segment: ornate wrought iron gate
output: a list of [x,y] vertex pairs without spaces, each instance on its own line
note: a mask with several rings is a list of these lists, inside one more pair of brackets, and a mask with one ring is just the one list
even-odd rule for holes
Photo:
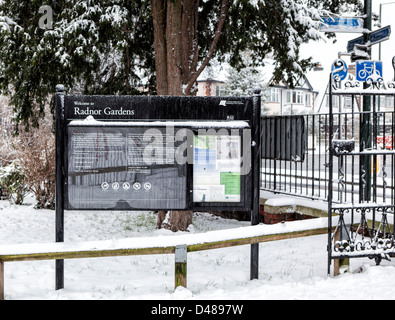
[[[330,116],[329,136],[330,140],[329,164],[328,209],[329,226],[328,231],[328,273],[329,275],[332,260],[343,261],[348,258],[361,257],[368,257],[376,260],[377,265],[383,260],[395,255],[394,223],[395,193],[395,111],[395,79],[387,83],[374,71],[364,84],[354,80],[352,76],[342,81],[333,73],[330,78],[329,102]],[[344,99],[350,109],[341,108]],[[341,66],[342,60],[334,62]],[[336,186],[339,191],[334,192]]]

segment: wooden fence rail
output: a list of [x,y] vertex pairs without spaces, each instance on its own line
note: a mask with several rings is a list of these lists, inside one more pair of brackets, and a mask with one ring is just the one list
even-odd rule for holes
[[310,220],[289,222],[273,225],[259,225],[228,230],[211,231],[206,233],[156,237],[148,237],[113,240],[108,240],[81,242],[74,242],[2,245],[0,249],[0,300],[4,300],[5,296],[4,286],[5,282],[5,262],[86,258],[140,255],[169,254],[175,254],[175,287],[180,286],[186,287],[187,252],[193,252],[273,241],[324,234],[328,232],[327,218],[319,218]]

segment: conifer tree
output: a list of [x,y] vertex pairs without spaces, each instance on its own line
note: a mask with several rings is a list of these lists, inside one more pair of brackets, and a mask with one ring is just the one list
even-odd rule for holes
[[[38,119],[43,116],[45,106],[53,97],[55,85],[63,83],[68,91],[86,94],[136,94],[144,78],[150,93],[173,95],[193,95],[196,91],[195,84],[199,75],[213,58],[228,62],[231,66],[239,69],[245,67],[241,54],[248,49],[252,52],[252,64],[260,65],[267,54],[271,53],[277,62],[274,74],[277,80],[284,78],[292,86],[308,68],[315,64],[311,59],[300,59],[299,50],[301,44],[322,37],[318,31],[320,16],[325,9],[343,10],[342,5],[359,2],[355,0],[320,1],[316,0],[119,0],[56,0],[45,3],[40,0],[0,0],[0,93],[8,95],[15,110],[15,121],[38,126]],[[44,30],[40,28],[42,15],[39,11],[42,5],[49,5],[53,12],[53,22]]]
[[[285,78],[291,86],[314,62],[309,59],[301,59],[299,53],[300,44],[320,37],[318,29],[320,16],[327,10],[334,12],[344,11],[359,4],[360,0],[264,0],[122,0],[58,0],[45,3],[41,0],[0,0],[0,93],[9,95],[15,109],[16,121],[37,125],[37,119],[43,116],[44,106],[53,95],[56,84],[63,83],[69,91],[87,94],[138,94],[138,86],[145,83],[149,93],[186,95],[195,94],[195,81],[213,57],[238,69],[245,67],[241,54],[248,49],[252,52],[252,63],[260,65],[266,54],[270,52],[278,64],[274,74],[277,80]],[[53,23],[47,31],[40,28],[39,23],[44,14],[38,11],[44,5],[49,5],[53,12]]]

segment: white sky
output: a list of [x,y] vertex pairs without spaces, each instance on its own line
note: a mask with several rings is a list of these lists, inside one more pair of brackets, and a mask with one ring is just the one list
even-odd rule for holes
[[[338,58],[338,52],[347,52],[347,45],[348,41],[363,35],[359,33],[337,33],[337,41],[334,45],[332,40],[316,42],[313,42],[303,46],[301,51],[303,57],[313,56],[314,60],[320,62],[324,68],[324,71],[316,72],[313,71],[309,72],[307,76],[314,89],[321,92],[326,89],[327,84],[332,63]],[[380,10],[380,2],[382,5],[382,27],[391,25],[392,34],[389,40],[382,42],[382,54],[381,61],[383,61],[384,69],[384,80],[387,81],[392,80],[394,76],[394,72],[391,61],[395,54],[395,1],[383,0],[372,0],[373,12],[379,14]],[[372,60],[379,60],[379,44],[373,46],[372,51]],[[348,64],[350,63],[350,58],[346,56],[341,58]],[[373,31],[379,28],[374,26],[373,26]]]

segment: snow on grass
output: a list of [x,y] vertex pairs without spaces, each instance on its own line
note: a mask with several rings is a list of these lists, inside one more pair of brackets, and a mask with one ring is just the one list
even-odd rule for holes
[[[327,275],[327,235],[279,241],[260,244],[259,280],[249,281],[250,245],[190,253],[188,259],[187,288],[178,288],[174,291],[174,255],[156,255],[65,260],[65,289],[55,291],[55,261],[11,262],[5,263],[5,298],[9,300],[20,299],[103,299],[162,300],[185,299],[191,300],[230,299],[240,300],[247,299],[380,299],[393,298],[395,292],[392,283],[395,278],[395,262],[382,261],[381,266],[375,266],[374,261],[367,259],[353,259],[350,264],[354,272],[335,277]],[[195,213],[190,232],[173,233],[167,230],[155,230],[156,216],[153,212],[71,212],[65,211],[65,242],[107,240],[131,238],[170,237],[180,237],[218,230],[228,230],[232,234],[237,228],[249,226],[249,222],[241,222],[234,220],[228,220],[206,213]],[[0,244],[52,242],[55,237],[55,213],[50,210],[35,210],[31,204],[20,206],[11,205],[6,201],[0,201]]]

